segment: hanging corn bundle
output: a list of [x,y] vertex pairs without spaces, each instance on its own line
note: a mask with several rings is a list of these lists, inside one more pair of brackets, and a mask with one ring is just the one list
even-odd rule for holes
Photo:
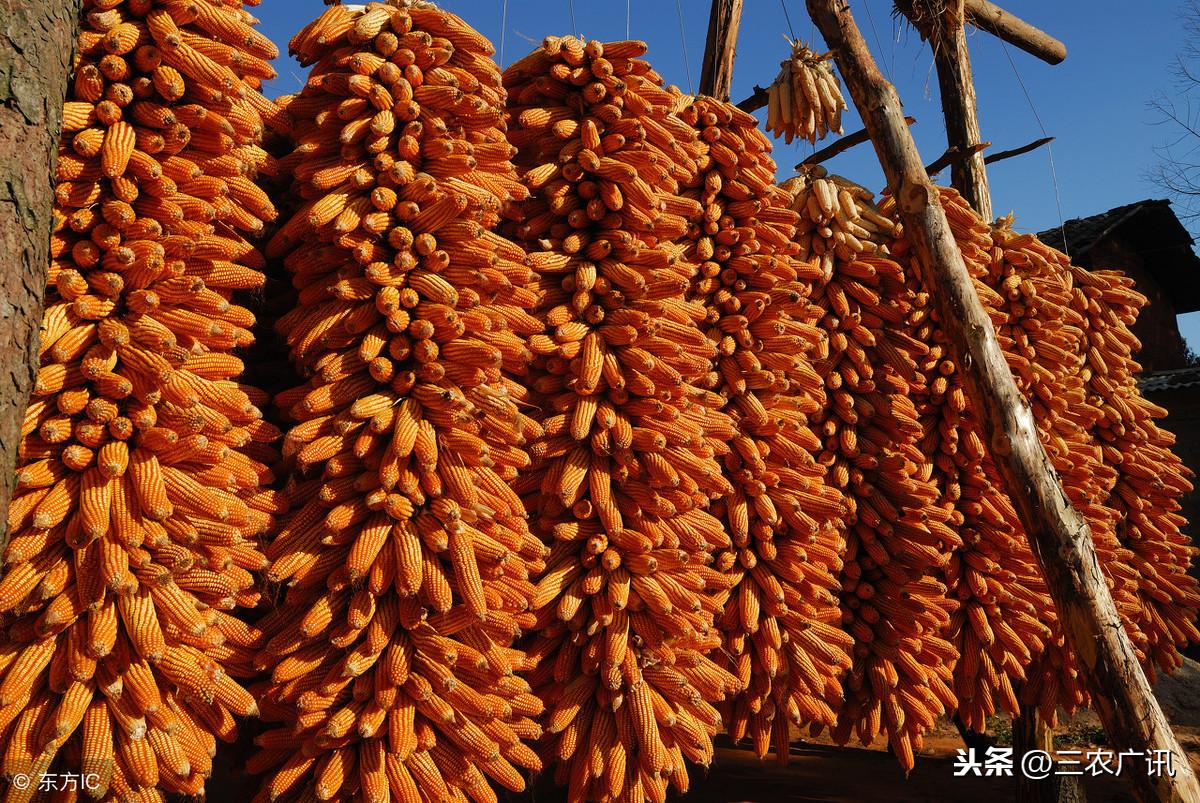
[[686,259],[701,266],[692,286],[692,297],[710,310],[705,331],[718,350],[716,391],[729,400],[725,409],[737,424],[738,434],[724,464],[734,491],[711,509],[732,536],[733,548],[718,555],[717,566],[730,574],[736,586],[719,622],[736,676],[744,689],[726,713],[727,730],[736,742],[749,735],[760,758],[773,746],[782,761],[789,756],[790,724],[816,723],[831,728],[842,703],[841,676],[850,664],[848,649],[853,641],[842,631],[837,592],[843,542],[839,528],[844,511],[839,491],[826,482],[826,469],[814,460],[822,445],[806,420],[826,405],[825,386],[810,364],[829,348],[825,332],[813,326],[821,311],[808,303],[812,281],[820,277],[815,263],[796,260],[793,241],[797,216],[787,208],[792,198],[774,185],[769,141],[757,130],[755,118],[728,104],[700,96],[679,115],[698,131],[705,150],[694,186],[684,193],[700,202],[704,216],[689,230]]
[[294,422],[285,439],[285,456],[296,466],[287,490],[298,508],[270,547],[271,578],[287,584],[282,606],[262,624],[270,639],[257,662],[272,675],[262,691],[263,717],[284,723],[260,736],[250,770],[268,773],[259,800],[497,800],[489,779],[512,791],[524,788],[521,770],[541,767],[527,740],[539,738],[541,702],[514,672],[532,670],[532,662],[511,646],[518,631],[533,626],[531,574],[541,571],[544,546],[529,533],[521,500],[507,486],[530,461],[522,444],[540,430],[517,410],[525,390],[512,379],[527,369],[525,337],[543,328],[526,310],[534,302],[523,250],[491,232],[503,204],[524,196],[503,131],[504,94],[488,42],[457,17],[426,4],[369,4],[365,7],[333,6],[292,40],[291,49],[314,66],[302,93],[284,101],[297,149],[284,163],[304,204],[273,239],[269,252],[282,256],[299,292],[298,308],[279,322],[297,366],[313,375],[307,384],[276,398]]
[[[854,732],[864,745],[884,733],[904,768],[911,768],[923,735],[938,716],[955,707],[951,672],[958,652],[940,636],[954,607],[937,576],[960,539],[953,528],[951,512],[937,505],[938,495],[922,445],[922,431],[913,399],[924,383],[917,364],[927,349],[918,330],[928,316],[927,300],[908,291],[902,266],[881,255],[875,240],[859,239],[834,240],[817,231],[810,242],[824,241],[812,250],[831,254],[821,262],[827,271],[815,290],[813,301],[825,311],[819,325],[829,332],[829,353],[814,366],[825,382],[829,403],[812,419],[823,447],[817,457],[848,502],[845,566],[841,574],[843,627],[854,637],[854,664],[845,682],[846,699],[832,737],[845,744]],[[832,181],[797,180],[793,208],[808,211],[817,192],[825,196],[816,211],[828,216]],[[840,210],[874,214],[868,191],[843,185],[837,195]]]
[[1141,345],[1129,330],[1146,299],[1135,291],[1133,280],[1116,271],[1089,271],[1073,266],[1069,269],[1074,282],[1071,308],[1085,320],[1082,359],[1088,406],[1096,409],[1092,433],[1101,449],[1104,464],[1115,474],[1106,503],[1116,516],[1115,533],[1137,587],[1136,632],[1144,637],[1135,642],[1150,673],[1156,665],[1168,673],[1182,664],[1181,647],[1200,640],[1195,623],[1200,600],[1196,579],[1187,572],[1196,549],[1179,528],[1187,522],[1178,514],[1180,497],[1192,490],[1191,473],[1171,450],[1175,437],[1154,423],[1167,412],[1140,396],[1135,375],[1141,371],[1133,356]]
[[832,53],[817,54],[798,40],[788,40],[792,48],[792,56],[781,63],[781,71],[768,89],[768,114],[765,128],[777,138],[783,136],[789,145],[795,137],[814,143],[830,132],[842,133],[841,112],[849,109],[842,95],[840,85],[831,65]]
[[709,764],[720,717],[713,704],[738,690],[738,682],[709,656],[721,643],[713,623],[728,594],[728,578],[712,566],[715,551],[731,547],[720,522],[702,509],[712,498],[729,492],[718,458],[729,453],[735,428],[719,410],[724,400],[698,386],[713,370],[714,347],[699,329],[706,310],[684,297],[698,268],[675,243],[700,216],[700,204],[679,194],[681,184],[694,179],[700,149],[695,131],[670,112],[682,101],[643,60],[644,42],[608,43],[553,37],[504,73],[509,95],[510,133],[526,183],[535,194],[514,230],[529,246],[549,333],[530,340],[536,357],[530,385],[544,411],[545,438],[533,446],[536,468],[517,483],[552,550],[536,594],[537,634],[529,652],[539,663],[530,681],[547,706],[545,755],[558,762],[556,777],[572,800],[664,801],[669,782],[682,791],[688,787],[684,759]]
[[[275,212],[252,178],[270,160],[258,146],[266,103],[255,90],[276,52],[237,3],[95,2],[84,2],[78,56],[65,110],[56,188],[56,219],[36,386],[25,418],[0,598],[6,642],[0,649],[0,727],[3,774],[38,779],[56,771],[84,774],[95,797],[162,801],[164,793],[201,794],[217,739],[233,740],[236,717],[256,714],[255,699],[233,678],[249,676],[259,634],[230,613],[259,603],[254,575],[266,565],[256,540],[270,530],[281,503],[267,490],[277,431],[261,419],[265,394],[236,382],[244,367],[232,350],[252,343],[253,315],[231,302],[233,291],[261,286],[261,256],[241,235],[257,233]],[[7,790],[6,801],[30,800],[39,790],[36,782]]]
[[869,191],[838,175],[832,175],[819,165],[808,168],[798,175],[782,183],[781,187],[792,197],[792,208],[799,216],[796,242],[799,247],[799,258],[803,260],[819,257],[823,276],[831,276],[833,259],[851,262],[861,254],[889,255],[888,244],[898,233],[898,227],[892,220],[880,214],[872,202],[874,196]]
[[[1061,638],[1044,582],[985,442],[983,432],[968,405],[961,373],[949,353],[949,345],[935,314],[930,311],[914,335],[927,347],[917,362],[924,381],[914,395],[924,432],[922,451],[928,457],[940,495],[938,504],[949,512],[963,545],[952,553],[943,573],[950,598],[959,604],[945,633],[961,657],[954,669],[954,691],[958,701],[958,713],[967,728],[984,733],[987,718],[1001,711],[1014,716],[1018,711],[1017,688],[1027,680],[1026,668]],[[993,248],[988,227],[976,218],[958,195],[947,191],[943,201],[977,291],[1005,344],[1013,344],[1008,314],[1013,298],[1001,268],[1003,251]],[[921,284],[922,266],[909,252],[907,242],[899,242],[895,250],[907,255],[906,279],[910,295],[932,305]],[[889,197],[881,207],[892,211],[894,204]]]

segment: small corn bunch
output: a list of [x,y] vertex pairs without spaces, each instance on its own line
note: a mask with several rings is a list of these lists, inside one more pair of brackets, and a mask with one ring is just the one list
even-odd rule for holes
[[838,175],[830,174],[818,164],[806,169],[780,186],[793,197],[791,208],[799,214],[798,232],[795,240],[799,248],[799,258],[805,260],[819,256],[823,276],[832,274],[832,262],[836,259],[851,263],[859,254],[889,255],[888,243],[899,234],[899,225],[875,208],[872,192]]
[[[95,797],[162,801],[164,793],[201,794],[218,738],[233,740],[236,717],[256,714],[256,702],[234,678],[248,676],[260,635],[231,613],[259,602],[254,574],[266,566],[257,544],[283,506],[269,486],[277,431],[261,419],[266,395],[237,381],[244,367],[232,350],[251,344],[252,313],[232,303],[233,291],[261,286],[262,257],[242,235],[260,232],[275,210],[253,179],[271,161],[258,145],[263,127],[258,81],[273,74],[267,62],[276,52],[237,3],[87,0],[60,148],[52,252],[36,387],[25,417],[0,590],[0,620],[8,637],[0,650],[0,740],[5,746],[0,772],[38,777],[54,768],[91,775]],[[30,800],[38,790],[10,787],[5,800]]]
[[[816,460],[828,469],[831,483],[841,489],[847,504],[845,565],[840,574],[842,626],[854,639],[852,668],[844,683],[845,701],[831,736],[844,744],[854,732],[864,745],[884,734],[904,768],[911,768],[923,735],[940,715],[955,708],[956,699],[950,686],[957,650],[941,636],[956,605],[946,597],[939,573],[959,541],[951,512],[936,504],[939,496],[922,443],[923,432],[915,402],[924,382],[917,364],[926,349],[918,330],[929,314],[929,299],[908,290],[903,267],[877,250],[822,237],[824,273],[812,298],[824,313],[818,325],[829,333],[828,352],[813,366],[824,381],[829,402],[812,419],[814,432],[823,443]],[[868,191],[846,187],[847,203],[871,209]],[[798,199],[815,191],[807,180],[793,183]]]
[[297,307],[277,324],[308,383],[278,396],[276,402],[294,422],[284,439],[285,456],[294,468],[286,490],[296,509],[270,547],[270,579],[287,585],[282,604],[261,625],[270,639],[256,660],[271,676],[260,690],[264,717],[283,724],[260,735],[250,771],[268,773],[258,800],[497,800],[490,781],[517,792],[525,786],[521,770],[541,768],[527,741],[539,738],[542,703],[519,676],[534,663],[511,645],[520,631],[533,626],[531,577],[543,568],[544,545],[529,533],[522,501],[508,486],[530,462],[524,444],[541,430],[518,410],[527,392],[515,380],[528,366],[526,336],[544,329],[527,311],[534,302],[524,250],[492,232],[504,204],[524,196],[503,131],[504,93],[488,42],[459,18],[427,5],[369,3],[366,7],[333,6],[295,37],[290,48],[314,67],[301,94],[283,101],[296,150],[281,162],[303,204],[272,240],[268,252],[283,258],[299,293]]
[[781,63],[781,71],[768,89],[768,113],[765,128],[776,138],[783,136],[788,145],[796,137],[813,143],[824,138],[828,132],[842,133],[841,113],[848,108],[841,91],[840,84],[831,66],[832,53],[816,54],[798,39],[788,41],[792,48],[792,56]]
[[736,677],[744,690],[726,710],[727,730],[737,742],[749,735],[760,758],[773,746],[782,761],[789,756],[790,724],[820,723],[831,728],[842,703],[840,676],[849,665],[850,637],[842,631],[837,592],[843,542],[839,527],[844,513],[840,491],[826,482],[826,469],[814,459],[822,444],[806,420],[826,405],[824,383],[810,365],[828,345],[825,332],[814,325],[821,311],[808,303],[812,281],[819,277],[815,264],[795,259],[795,214],[789,210],[790,196],[774,185],[769,141],[757,130],[755,118],[726,103],[699,96],[679,116],[698,131],[707,151],[700,159],[700,171],[684,195],[697,199],[705,213],[689,231],[687,259],[701,266],[691,288],[692,298],[707,307],[706,334],[718,350],[715,390],[728,400],[725,410],[737,424],[738,434],[723,465],[734,490],[711,509],[732,536],[732,548],[719,554],[716,566],[729,573],[735,587],[719,622]]
[[728,598],[729,577],[713,567],[714,553],[732,546],[721,522],[704,510],[711,498],[729,493],[720,462],[736,433],[721,397],[700,387],[713,371],[714,346],[700,329],[706,309],[685,297],[698,268],[676,242],[700,216],[700,203],[681,194],[680,185],[694,179],[701,150],[695,130],[671,112],[688,101],[668,89],[644,60],[645,43],[582,41],[556,36],[506,70],[511,140],[533,196],[511,228],[530,248],[541,317],[551,330],[529,340],[535,359],[529,385],[542,411],[543,438],[533,445],[534,469],[516,483],[551,550],[534,602],[538,627],[529,655],[539,663],[529,680],[547,705],[545,756],[558,762],[556,777],[572,801],[665,801],[668,785],[687,790],[685,759],[708,765],[721,715],[712,704],[739,690],[738,680],[711,660],[721,641],[713,623]]

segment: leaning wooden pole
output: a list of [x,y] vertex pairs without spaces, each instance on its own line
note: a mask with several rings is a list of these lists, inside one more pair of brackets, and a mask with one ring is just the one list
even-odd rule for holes
[[934,186],[930,182],[906,124],[896,91],[879,72],[845,0],[807,0],[808,11],[835,55],[841,73],[864,120],[897,204],[908,238],[928,272],[936,306],[963,374],[968,395],[991,436],[990,448],[1037,557],[1058,612],[1069,645],[1079,661],[1112,745],[1119,750],[1164,751],[1173,754],[1174,776],[1128,773],[1139,800],[1200,803],[1200,787],[1152,692],[1119,617],[1093,547],[1089,527],[1068,501],[1040,441],[1031,409],[1018,390],[996,338],[995,331],[978,298]]
[[736,45],[743,8],[744,0],[712,0],[708,32],[701,74],[699,93],[725,101],[730,99],[733,65],[736,54]]

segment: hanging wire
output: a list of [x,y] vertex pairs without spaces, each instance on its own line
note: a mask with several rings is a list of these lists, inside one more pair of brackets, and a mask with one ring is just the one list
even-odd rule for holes
[[687,50],[687,46],[683,13],[681,0],[676,0],[677,15],[678,19],[681,41],[682,53],[687,81],[692,93],[695,94],[696,88],[691,76]]
[[504,54],[507,22],[507,16],[508,0],[502,0],[502,26],[499,47],[499,62],[502,69],[505,64]]
[[[1059,221],[1059,226],[1063,244],[1063,252],[1069,257],[1067,240],[1065,232],[1065,224],[1062,209],[1061,193],[1057,179],[1054,160],[1052,143],[1046,144],[1050,174],[1055,194],[1056,204]],[[1048,137],[1049,135],[1029,92],[1012,57],[1007,45],[1001,38],[1000,42],[1015,77],[1024,95],[1043,136]]]
[[870,26],[874,41],[889,82],[894,83],[891,72],[886,61],[883,57],[884,50],[875,25],[871,11],[871,0],[867,0],[863,3]]
[[573,0],[567,0],[570,19],[573,33],[577,37],[579,37],[579,29],[576,22]]
[[631,4],[632,0],[627,0],[626,5],[626,38],[627,40],[631,38]]
[[788,27],[792,39],[795,40],[796,38],[793,26],[786,5],[785,0],[780,0],[781,7],[783,11]]

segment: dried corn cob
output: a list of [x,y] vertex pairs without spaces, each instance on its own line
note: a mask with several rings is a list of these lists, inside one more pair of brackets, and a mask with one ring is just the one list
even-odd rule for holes
[[848,108],[842,95],[840,85],[831,65],[832,53],[816,54],[798,39],[788,41],[792,48],[792,56],[781,63],[781,71],[768,90],[768,113],[765,129],[777,138],[782,135],[789,145],[795,137],[813,142],[824,138],[828,132],[842,133],[841,113]]
[[[258,412],[266,395],[237,381],[243,366],[231,350],[251,343],[252,313],[232,303],[233,290],[260,286],[262,257],[238,232],[256,234],[275,211],[252,179],[271,162],[258,146],[265,103],[255,90],[275,52],[238,3],[87,2],[61,146],[50,278],[41,344],[41,369],[22,433],[17,496],[9,512],[10,539],[0,589],[0,618],[8,636],[0,692],[6,773],[95,772],[93,796],[162,801],[164,793],[201,794],[217,738],[232,740],[237,717],[256,714],[255,700],[232,678],[249,676],[259,634],[229,613],[260,601],[254,575],[266,565],[256,541],[270,530],[281,503],[267,486],[277,433]],[[29,800],[38,790],[33,783],[28,789],[9,788],[6,800]]]
[[294,422],[285,439],[285,455],[295,468],[286,490],[298,509],[269,548],[272,579],[288,585],[281,607],[262,625],[270,639],[257,661],[272,674],[262,690],[263,716],[284,724],[260,736],[250,769],[268,773],[258,800],[400,800],[439,799],[495,801],[492,781],[513,791],[524,788],[521,770],[541,767],[527,741],[540,737],[541,702],[515,673],[533,669],[532,661],[511,645],[518,632],[533,626],[531,575],[542,571],[545,547],[529,533],[521,500],[506,486],[530,463],[524,444],[541,430],[519,411],[526,391],[513,379],[524,374],[529,356],[525,338],[543,328],[527,311],[534,300],[523,250],[491,232],[505,203],[524,196],[503,131],[504,92],[487,41],[457,17],[429,6],[371,3],[364,7],[334,6],[297,35],[290,48],[314,67],[301,94],[283,101],[296,150],[282,162],[304,204],[276,235],[268,251],[283,258],[299,294],[297,308],[279,322],[295,361],[312,379],[275,400]]
[[[700,217],[700,204],[680,194],[680,185],[694,179],[701,150],[695,130],[671,112],[687,103],[641,60],[642,42],[588,42],[556,36],[506,70],[511,140],[533,196],[512,229],[530,247],[542,317],[552,330],[529,341],[535,356],[530,385],[544,411],[544,437],[532,446],[536,466],[516,484],[552,550],[535,597],[538,631],[529,653],[540,664],[529,679],[547,706],[545,756],[558,762],[556,778],[572,800],[663,801],[669,784],[687,790],[686,759],[707,765],[720,716],[712,704],[738,690],[738,681],[709,657],[721,642],[712,622],[728,595],[728,577],[712,566],[715,551],[732,546],[720,522],[703,509],[711,498],[730,492],[719,463],[736,431],[720,409],[725,400],[699,386],[713,370],[714,346],[700,330],[705,308],[684,298],[697,269],[678,241]],[[772,182],[768,171],[752,178],[762,186]]]
[[842,703],[841,676],[850,663],[848,649],[853,641],[841,629],[837,579],[844,543],[840,529],[845,512],[840,491],[827,482],[826,469],[815,460],[822,444],[806,420],[827,403],[823,382],[809,364],[828,346],[827,333],[814,325],[822,311],[807,302],[820,268],[795,258],[795,216],[786,192],[756,178],[775,174],[768,140],[757,130],[754,118],[729,104],[699,97],[679,116],[696,129],[708,151],[699,157],[700,171],[685,195],[700,202],[704,216],[689,230],[687,258],[701,267],[692,285],[692,297],[710,310],[705,332],[719,351],[714,389],[728,400],[725,410],[737,424],[738,434],[724,463],[734,491],[712,508],[733,539],[733,548],[718,555],[717,567],[729,573],[735,585],[720,622],[732,668],[744,690],[726,710],[727,730],[736,741],[749,736],[760,758],[773,746],[779,759],[787,761],[791,725],[818,723],[831,728]]

